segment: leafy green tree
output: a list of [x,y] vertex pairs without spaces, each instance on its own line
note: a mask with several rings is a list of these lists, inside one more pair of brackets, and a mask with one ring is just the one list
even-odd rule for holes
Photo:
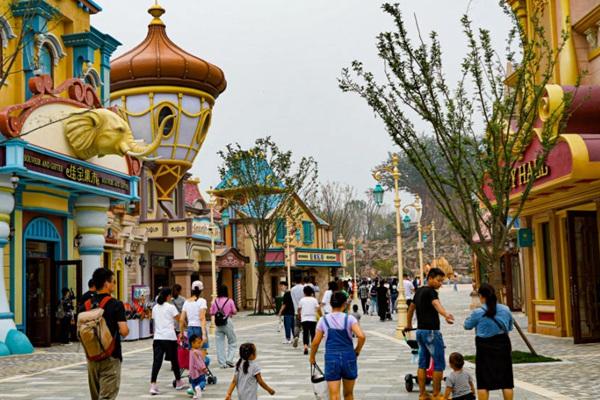
[[235,211],[236,219],[244,228],[246,234],[251,240],[256,257],[257,289],[255,311],[262,314],[265,308],[264,277],[267,271],[266,260],[267,252],[276,238],[278,224],[296,220],[303,211],[297,206],[296,197],[308,198],[316,192],[318,171],[317,164],[312,157],[303,157],[296,163],[292,158],[292,151],[282,151],[270,137],[257,139],[251,148],[245,149],[238,143],[227,145],[219,154],[223,162],[219,169],[222,181],[213,192],[219,197],[230,200],[228,204]]
[[[504,64],[492,45],[490,32],[485,29],[475,30],[466,14],[461,20],[468,48],[461,65],[461,76],[457,82],[449,82],[443,63],[442,50],[437,33],[431,32],[427,41],[419,34],[416,41],[411,38],[399,5],[384,4],[383,9],[395,22],[395,30],[378,35],[377,51],[385,66],[384,79],[380,81],[373,73],[365,70],[361,62],[353,61],[351,68],[343,69],[339,84],[343,91],[357,93],[384,122],[387,131],[422,178],[439,210],[477,256],[484,274],[497,270],[507,237],[524,205],[535,179],[529,179],[519,199],[511,199],[512,177],[523,151],[532,140],[536,128],[542,147],[530,172],[534,178],[543,167],[548,154],[556,143],[558,135],[563,129],[571,96],[566,94],[556,105],[546,102],[546,85],[552,81],[559,53],[568,35],[562,32],[560,47],[556,51],[547,40],[540,18],[543,9],[535,8],[529,18],[528,35],[503,0],[500,4],[515,24],[509,35],[508,49],[518,47],[518,53],[508,51],[508,62],[514,65],[510,86],[506,86]],[[538,110],[544,110],[543,121],[538,118]],[[519,64],[515,64],[515,53],[521,57]],[[425,133],[420,128],[424,123],[428,127]]]

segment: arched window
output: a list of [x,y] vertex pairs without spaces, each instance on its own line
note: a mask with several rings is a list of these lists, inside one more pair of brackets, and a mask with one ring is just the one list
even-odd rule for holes
[[49,74],[54,80],[54,68],[55,62],[53,54],[48,45],[44,44],[40,49],[39,54],[39,69],[42,74]]
[[99,73],[93,68],[89,67],[83,76],[83,79],[85,83],[90,85],[95,88],[99,88],[102,84]]

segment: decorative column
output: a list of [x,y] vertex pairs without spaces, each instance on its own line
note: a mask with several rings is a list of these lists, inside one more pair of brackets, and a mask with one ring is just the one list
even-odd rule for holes
[[104,250],[105,239],[104,234],[108,219],[107,213],[110,205],[110,199],[99,196],[80,196],[75,203],[75,220],[78,228],[78,232],[81,238],[79,244],[79,252],[82,263],[82,282],[86,282],[91,278],[94,271],[98,268],[102,267],[102,257]]
[[[10,306],[8,302],[4,273],[5,269],[4,262],[4,247],[8,242],[10,231],[10,215],[14,208],[14,189],[9,175],[0,175],[0,356],[12,354],[27,354],[32,353],[34,349],[26,335],[16,329],[14,319],[14,315],[10,310]],[[15,279],[11,275],[10,280]]]

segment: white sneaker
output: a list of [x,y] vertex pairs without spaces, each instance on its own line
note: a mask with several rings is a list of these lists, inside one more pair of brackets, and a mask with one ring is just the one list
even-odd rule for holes
[[175,385],[175,389],[179,391],[185,389],[187,386],[184,381],[180,379],[181,380],[177,380]]
[[202,397],[202,391],[199,385],[195,389],[195,394],[193,398],[196,399],[201,399]]
[[282,342],[282,344],[290,344],[291,342],[291,340],[287,340],[285,338]]
[[157,384],[151,384],[149,392],[152,395],[156,395],[160,394],[160,392],[158,388]]

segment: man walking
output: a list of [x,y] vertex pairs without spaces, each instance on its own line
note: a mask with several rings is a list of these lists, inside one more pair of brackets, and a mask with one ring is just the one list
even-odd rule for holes
[[430,399],[425,391],[426,383],[426,371],[432,357],[434,362],[433,385],[433,399],[438,399],[440,395],[442,375],[445,368],[444,341],[440,330],[439,315],[442,315],[449,324],[454,324],[454,317],[443,308],[439,299],[437,291],[443,284],[445,274],[440,268],[431,268],[428,273],[426,284],[415,291],[414,302],[409,306],[407,326],[404,331],[412,330],[412,318],[416,309],[418,323],[416,337],[419,347],[418,378],[420,394],[419,400]]
[[294,331],[293,347],[297,347],[299,338],[301,324],[301,320],[300,316],[298,312],[300,300],[304,297],[304,286],[302,283],[302,278],[298,275],[294,280],[295,285],[291,288],[291,295],[294,307],[294,312],[296,316]]
[[359,295],[362,307],[363,315],[367,315],[368,308],[367,304],[369,299],[369,287],[368,287],[366,282],[362,281],[360,285],[359,291]]
[[412,303],[413,303],[414,294],[415,292],[415,288],[412,281],[410,279],[408,275],[409,274],[404,274],[403,279],[403,287],[405,294],[406,303],[409,308]]
[[[87,361],[88,373],[88,383],[92,400],[112,400],[117,398],[120,386],[122,356],[121,343],[120,337],[129,335],[129,330],[127,326],[124,307],[122,302],[111,297],[115,285],[114,278],[114,274],[111,270],[103,268],[99,268],[94,271],[92,278],[96,291],[96,295],[90,300],[91,308],[95,308],[102,302],[105,297],[111,298],[105,303],[103,317],[111,334],[115,339],[115,344],[114,349],[110,357],[99,361]],[[87,310],[84,303],[80,312]]]

